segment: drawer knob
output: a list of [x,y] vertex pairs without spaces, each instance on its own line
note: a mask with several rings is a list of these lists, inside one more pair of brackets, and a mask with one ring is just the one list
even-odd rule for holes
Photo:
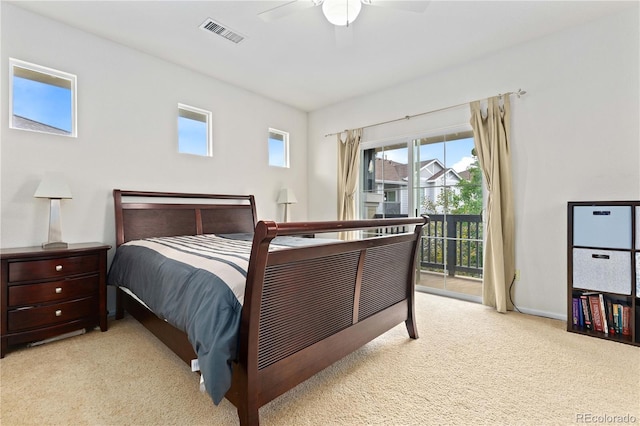
[[55,270],[56,268],[57,273],[58,272],[62,271],[63,268],[62,265],[56,265]]
[[56,310],[55,313],[56,317],[60,317],[62,314],[62,310]]
[[57,294],[61,294],[62,292],[62,288],[60,287],[56,287],[55,289],[55,293]]

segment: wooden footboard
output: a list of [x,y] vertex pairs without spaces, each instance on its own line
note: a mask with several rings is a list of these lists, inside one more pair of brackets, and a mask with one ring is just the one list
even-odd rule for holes
[[414,278],[416,251],[425,219],[405,219],[404,224],[416,224],[414,233],[373,238],[311,247],[268,251],[269,242],[276,236],[376,227],[397,226],[399,221],[357,221],[334,223],[277,224],[273,222],[259,222],[256,229],[242,315],[239,363],[234,366],[233,385],[226,397],[237,406],[242,425],[255,425],[259,423],[258,408],[400,323],[405,322],[411,338],[418,338],[414,317]]
[[[351,221],[292,223],[258,222],[254,231],[255,209],[253,196],[239,196],[160,193],[114,190],[117,246],[133,239],[157,236],[209,233],[254,232],[240,327],[238,360],[233,366],[232,386],[225,396],[237,407],[241,425],[258,425],[260,407],[397,325],[405,321],[410,338],[418,338],[414,312],[414,287],[416,254],[425,218],[381,219]],[[185,334],[156,316],[133,297],[118,288],[116,317],[121,318],[125,310],[136,318],[188,364],[196,356]],[[405,226],[414,228],[412,233],[382,236],[352,241],[337,241],[319,245],[269,250],[270,242],[277,236],[290,236],[363,229],[398,229]],[[165,197],[190,199],[223,200],[224,204],[168,204],[156,201]],[[152,197],[153,203],[138,202],[126,204],[121,199],[125,197]]]

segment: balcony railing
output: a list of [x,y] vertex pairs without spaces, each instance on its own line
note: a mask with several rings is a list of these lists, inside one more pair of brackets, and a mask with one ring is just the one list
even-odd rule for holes
[[[420,265],[423,270],[442,271],[451,276],[465,276],[477,278],[482,278],[483,268],[483,224],[481,215],[453,215],[429,214],[430,221],[423,229],[420,251]],[[392,234],[406,232],[404,228],[382,229],[379,233]],[[408,215],[385,215],[385,217],[405,217]],[[382,215],[375,215],[375,217],[382,217]]]
[[482,215],[447,215],[429,214],[430,222],[424,229],[423,234],[420,259],[422,268],[430,270],[444,271],[450,276],[463,275],[473,277],[482,277],[483,243]]

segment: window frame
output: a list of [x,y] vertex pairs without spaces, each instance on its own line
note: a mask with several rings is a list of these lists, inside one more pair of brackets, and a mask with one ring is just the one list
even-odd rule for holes
[[[77,129],[77,76],[73,74],[10,57],[9,62],[9,127],[12,129],[54,135],[77,138],[78,134]],[[50,80],[54,81],[57,79],[67,80],[69,83],[69,89],[71,92],[71,130],[67,133],[63,128],[64,133],[51,132],[17,126],[14,122],[14,79],[16,67],[25,70],[46,75],[42,80],[32,79],[31,80],[60,87],[67,87],[56,84],[49,83],[45,80]],[[45,123],[40,123],[53,128],[55,126],[50,126]]]
[[[192,155],[203,157],[212,157],[213,155],[212,121],[212,112],[210,111],[188,105],[182,103],[178,103],[177,128],[177,149],[179,154]],[[202,154],[190,152],[183,152],[179,149],[181,145],[180,140],[180,117],[188,118],[189,114],[203,116],[206,130],[206,154]],[[181,111],[188,113],[185,115],[181,115]],[[196,121],[202,121],[201,119]],[[194,118],[190,118],[195,120]]]
[[274,134],[282,136],[283,148],[282,158],[284,165],[274,164],[271,163],[271,147],[269,143],[268,148],[268,163],[270,167],[286,168],[290,168],[290,151],[289,132],[287,132],[273,128],[269,128],[268,144],[272,138],[271,139],[271,134]]

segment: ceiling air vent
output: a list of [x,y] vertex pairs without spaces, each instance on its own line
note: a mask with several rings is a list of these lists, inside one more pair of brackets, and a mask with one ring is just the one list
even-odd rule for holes
[[244,40],[246,37],[230,29],[226,26],[215,21],[210,18],[206,18],[208,19],[200,25],[201,29],[211,32],[220,36],[237,44]]

